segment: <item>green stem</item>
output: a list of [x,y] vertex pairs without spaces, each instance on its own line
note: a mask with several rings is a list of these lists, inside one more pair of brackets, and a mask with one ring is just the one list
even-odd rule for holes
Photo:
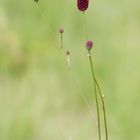
[[[43,8],[41,8],[39,1],[37,2],[36,3],[39,10],[39,12],[41,16],[43,24],[43,26],[48,27],[49,27],[49,22],[47,26],[46,25],[46,19],[48,19],[47,15],[45,14],[46,12],[45,13]],[[46,32],[51,36],[52,33],[53,35],[52,30],[51,28],[46,28],[48,29],[44,31],[48,31]],[[53,40],[54,41],[55,41],[54,37]]]
[[106,140],[108,140],[108,132],[107,125],[106,112],[105,105],[104,98],[101,92],[101,90],[97,81],[95,77],[95,82],[99,91],[99,94],[101,99],[103,112],[104,120],[104,124],[106,137]]
[[93,64],[90,52],[89,50],[90,61],[92,69],[92,73],[94,81],[98,89],[100,98],[101,98],[102,106],[104,119],[104,123],[106,138],[106,140],[108,140],[108,132],[107,125],[106,112],[105,105],[104,98],[101,91],[100,87],[97,80],[96,79],[93,67]]
[[95,93],[96,104],[97,110],[98,124],[98,130],[99,140],[101,140],[101,132],[100,121],[100,117],[99,106],[97,92],[95,80],[95,77],[94,72],[92,59],[90,54],[90,50],[89,52],[89,57],[91,69],[93,79],[94,83]]
[[86,16],[85,12],[83,12],[84,18],[85,29],[86,37],[87,41],[88,39],[88,28],[87,23]]
[[61,32],[61,49],[63,49],[63,36]]

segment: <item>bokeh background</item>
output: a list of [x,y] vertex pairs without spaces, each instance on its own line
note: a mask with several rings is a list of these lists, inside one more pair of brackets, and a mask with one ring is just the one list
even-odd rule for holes
[[[33,0],[0,0],[0,140],[90,140],[98,140],[96,125],[96,108],[95,104],[94,91],[87,53],[84,44],[86,38],[85,33],[85,23],[83,14],[77,10],[76,4],[76,0],[40,0],[39,8]],[[107,112],[109,134],[110,140],[139,140],[140,138],[140,58],[140,0],[113,0],[97,1],[91,0],[89,8],[86,13],[87,22],[90,39],[94,40],[94,48],[92,51],[97,76],[101,87],[105,97]],[[64,50],[60,50],[60,35],[58,31],[62,26],[65,30],[64,37]],[[71,51],[71,69],[69,70],[66,65],[66,58],[65,53],[66,49]],[[92,116],[88,106],[83,98],[83,95],[94,112]]]

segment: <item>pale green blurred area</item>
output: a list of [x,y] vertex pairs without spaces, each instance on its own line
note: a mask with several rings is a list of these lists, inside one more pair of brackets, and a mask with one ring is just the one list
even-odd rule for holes
[[[0,140],[98,140],[96,125],[96,109],[94,97],[94,89],[92,86],[92,78],[86,49],[84,48],[85,38],[85,27],[83,14],[76,9],[76,0],[40,0],[40,5],[41,9],[31,0],[0,0]],[[94,40],[95,47],[92,51],[96,72],[100,85],[105,96],[110,140],[139,140],[140,138],[140,58],[140,0],[122,0],[95,1],[91,0],[89,9],[86,13],[87,22],[90,39]],[[60,50],[60,35],[58,31],[62,26],[65,30],[64,37],[64,51]],[[66,49],[71,51],[71,69],[69,70],[66,65],[66,58],[65,53]],[[86,96],[89,103],[93,109],[94,115],[93,119],[89,109],[82,96]]]

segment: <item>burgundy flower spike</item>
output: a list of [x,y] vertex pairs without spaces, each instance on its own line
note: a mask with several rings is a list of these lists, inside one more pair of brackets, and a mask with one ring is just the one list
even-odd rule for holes
[[89,0],[77,0],[77,6],[80,11],[84,11],[83,12],[87,10],[89,4]]

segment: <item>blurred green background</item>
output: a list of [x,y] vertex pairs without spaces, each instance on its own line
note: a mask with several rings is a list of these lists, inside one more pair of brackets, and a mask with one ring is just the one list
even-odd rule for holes
[[[0,140],[90,140],[98,140],[96,125],[96,109],[94,95],[94,89],[92,86],[92,78],[86,49],[84,48],[85,38],[85,27],[83,14],[77,10],[76,4],[76,0],[40,0],[40,8],[35,4],[33,0],[0,0]],[[140,133],[140,70],[140,1],[136,0],[117,0],[95,1],[91,0],[89,8],[86,13],[87,22],[90,39],[94,40],[95,47],[92,51],[96,72],[100,85],[105,96],[110,140],[140,140]],[[58,31],[62,26],[65,30],[64,37],[64,51],[60,50],[60,35]],[[65,53],[66,49],[71,51],[71,69],[69,70],[66,65],[66,58]],[[86,97],[94,112],[94,119],[93,119],[87,106],[82,96]]]

